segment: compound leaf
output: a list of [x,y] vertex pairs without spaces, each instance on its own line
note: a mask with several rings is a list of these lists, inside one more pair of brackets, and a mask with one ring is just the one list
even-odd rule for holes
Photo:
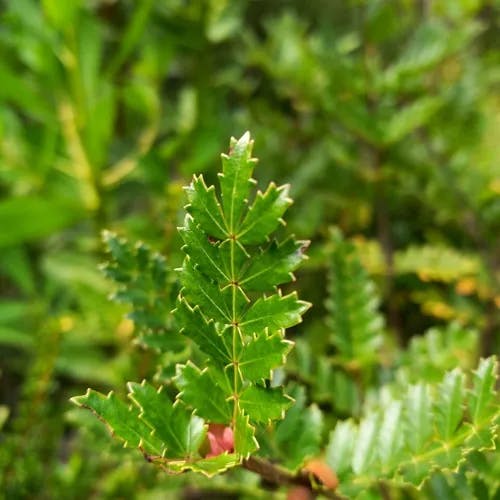
[[377,311],[378,301],[374,285],[370,280],[357,255],[354,245],[344,239],[339,231],[332,231],[331,236],[333,246],[328,277],[328,297],[326,304],[329,314],[327,322],[332,331],[332,341],[338,352],[337,357],[347,363],[354,359],[358,363],[371,363],[375,359],[376,349],[379,344],[383,334],[383,318]]
[[170,313],[173,307],[173,301],[171,297],[171,285],[169,277],[172,271],[168,268],[165,258],[158,253],[152,252],[150,248],[142,242],[132,245],[126,240],[109,231],[103,231],[103,240],[109,255],[109,260],[102,268],[104,275],[116,283],[118,288],[112,297],[116,301],[131,305],[131,311],[128,316],[134,323],[137,334],[137,342],[146,347],[161,351],[181,351],[186,344],[174,329]]
[[[123,437],[137,445],[153,440],[145,452],[148,460],[173,473],[191,470],[211,475],[238,464],[258,449],[256,425],[282,419],[292,401],[280,387],[271,387],[272,370],[283,364],[292,344],[284,339],[284,329],[299,323],[309,304],[298,300],[296,293],[283,296],[278,286],[294,279],[292,273],[304,258],[305,243],[290,238],[281,243],[269,242],[290,202],[287,186],[278,187],[272,182],[264,193],[258,191],[250,207],[248,201],[255,183],[251,176],[256,160],[251,157],[252,142],[247,132],[239,140],[231,139],[229,154],[223,154],[219,195],[213,186],[207,186],[203,178],[195,176],[186,191],[189,202],[183,228],[179,229],[184,245],[185,258],[179,273],[181,287],[173,316],[170,300],[170,283],[164,262],[141,244],[133,248],[122,240],[108,234],[107,241],[113,258],[106,268],[107,274],[119,284],[118,298],[133,305],[133,318],[137,325],[144,325],[144,341],[162,350],[168,341],[171,323],[177,325],[175,339],[180,339],[185,349],[182,356],[168,355],[169,368],[160,367],[162,380],[173,381],[178,391],[174,402],[163,392],[146,383],[131,383],[129,397],[138,409],[132,414],[124,403],[115,403],[121,412],[112,421]],[[177,365],[174,377],[171,370],[173,361],[184,361],[188,351],[194,359]],[[311,421],[317,422],[316,410],[309,409]],[[204,369],[198,368],[194,362],[201,355]],[[186,339],[190,340],[199,349],[193,349]],[[152,338],[153,331],[163,335]],[[222,438],[215,429],[223,429]]]
[[338,422],[331,434],[327,450],[327,460],[339,477],[341,486],[339,492],[352,497],[383,480],[410,484],[419,487],[429,478],[435,469],[455,471],[470,453],[494,449],[500,415],[499,395],[495,387],[498,375],[496,357],[481,360],[478,369],[473,372],[474,383],[468,395],[464,389],[466,375],[462,370],[456,369],[445,374],[441,382],[434,385],[419,384],[409,386],[405,397],[390,400],[361,418],[359,425],[354,424],[352,420]]

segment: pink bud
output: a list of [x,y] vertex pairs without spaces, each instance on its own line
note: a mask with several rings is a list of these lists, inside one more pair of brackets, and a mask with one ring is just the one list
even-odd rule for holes
[[226,452],[234,452],[234,438],[232,429],[222,424],[209,424],[207,436],[210,447],[210,451],[207,453],[206,458],[214,457]]

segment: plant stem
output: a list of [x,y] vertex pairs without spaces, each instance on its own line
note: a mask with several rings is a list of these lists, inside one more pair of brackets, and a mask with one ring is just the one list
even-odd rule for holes
[[336,492],[321,485],[318,480],[314,478],[312,474],[302,470],[294,474],[266,460],[259,457],[252,456],[242,462],[243,467],[248,470],[258,474],[267,482],[280,486],[302,486],[306,488],[310,491],[313,498],[320,494],[327,498],[338,500],[345,500],[345,497],[336,493]]

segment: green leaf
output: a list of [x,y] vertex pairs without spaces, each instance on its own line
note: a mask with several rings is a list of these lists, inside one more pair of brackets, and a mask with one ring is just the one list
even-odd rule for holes
[[9,416],[10,411],[8,407],[4,405],[0,405],[0,430],[2,429]]
[[210,478],[217,474],[221,474],[231,468],[240,464],[241,460],[239,456],[235,454],[224,453],[214,457],[183,460],[184,459],[171,459],[155,455],[146,455],[148,462],[159,465],[163,472],[167,472],[170,474],[180,474],[187,471],[192,471],[201,473]]
[[495,411],[495,404],[498,412],[498,403],[494,389],[497,377],[498,367],[498,363],[495,358],[491,357],[486,359],[481,359],[479,366],[474,373],[474,385],[469,397],[469,411],[474,425],[481,425],[485,419],[492,415]]
[[[246,248],[245,246],[267,242],[271,232],[277,227],[284,212],[291,202],[288,198],[288,187],[277,188],[273,182],[265,193],[257,193],[254,202],[247,211],[249,194],[254,182],[251,177],[255,160],[251,158],[251,143],[249,135],[245,134],[240,140],[231,139],[231,153],[222,157],[223,173],[219,174],[222,200],[222,212],[214,189],[205,185],[202,178],[195,178],[187,191],[190,203],[184,227],[180,229],[185,245],[186,256],[181,272],[182,294],[176,313],[176,317],[185,335],[190,337],[209,358],[207,370],[200,371],[190,364],[178,368],[177,384],[181,392],[179,398],[210,421],[236,425],[235,401],[252,423],[282,417],[283,409],[290,402],[277,390],[266,390],[253,384],[269,378],[273,369],[281,364],[291,345],[283,339],[283,330],[298,323],[309,305],[298,300],[295,293],[282,297],[281,291],[270,297],[254,298],[250,291],[276,291],[276,285],[292,280],[292,272],[303,259],[304,242],[295,242],[291,237],[279,246],[275,241],[264,248]],[[253,399],[258,396],[270,404],[265,408],[257,407]],[[214,397],[223,408],[216,410]],[[209,400],[210,384],[215,385]]]
[[431,404],[431,400],[428,386],[424,384],[417,384],[419,385],[410,386],[408,392],[405,404],[406,408],[406,425],[408,429],[407,435],[407,443],[410,449],[414,452],[422,449],[432,433]]
[[[500,406],[498,402],[498,392],[494,389],[497,375],[496,358],[481,361],[474,375],[475,382],[469,395],[465,394],[464,385],[465,374],[458,369],[448,372],[440,383],[430,386],[422,383],[408,386],[405,397],[384,402],[384,397],[379,407],[369,409],[357,426],[351,421],[339,421],[331,435],[327,450],[327,460],[340,477],[340,493],[353,497],[383,480],[412,485],[419,487],[431,476],[434,470],[455,471],[470,453],[494,449],[500,415]],[[481,419],[474,421],[474,411],[481,400],[488,401]],[[463,411],[468,401],[470,407]]]
[[203,459],[199,459],[191,464],[187,464],[178,472],[183,472],[184,470],[189,469],[193,471],[202,473],[207,476],[211,477],[217,474],[220,474],[225,471],[240,464],[241,460],[240,455],[224,453],[214,457]]
[[283,222],[281,218],[284,213],[293,201],[288,196],[289,186],[285,185],[278,188],[274,183],[271,183],[265,193],[258,191],[254,202],[248,211],[238,231],[237,238],[242,244],[260,244],[266,242],[268,235],[276,229],[279,224]]
[[217,330],[213,320],[206,321],[197,305],[192,309],[182,296],[177,305],[175,312],[180,324],[183,325],[181,333],[192,339],[202,351],[209,355],[211,359],[223,366],[231,362],[232,356],[228,346],[224,339],[224,332],[221,336]]
[[492,417],[486,421],[489,425],[482,424],[484,425],[479,426],[469,423],[464,424],[462,430],[463,434],[467,436],[465,442],[470,450],[485,451],[491,451],[496,449],[497,445],[499,421],[500,417],[500,412],[497,404],[497,411]]
[[384,411],[382,422],[379,430],[377,452],[381,465],[393,465],[399,459],[400,453],[404,444],[403,440],[403,436],[400,431],[402,423],[402,403],[399,401],[392,401]]
[[397,113],[393,114],[391,118],[384,128],[384,140],[386,144],[391,144],[400,140],[417,128],[426,124],[444,103],[440,96],[425,96],[400,109]]
[[269,336],[264,332],[247,343],[242,351],[238,365],[242,375],[246,379],[253,382],[263,379],[269,379],[271,370],[284,363],[285,357],[292,347],[292,343],[283,339],[279,333]]
[[131,311],[129,317],[134,323],[141,345],[166,352],[171,350],[180,351],[184,345],[183,339],[173,329],[171,318],[171,312],[173,305],[170,292],[172,288],[168,278],[172,271],[168,268],[165,257],[152,251],[147,245],[141,242],[133,245],[126,240],[109,231],[104,231],[102,236],[106,248],[110,255],[110,259],[102,268],[103,274],[117,284],[118,289],[112,296],[115,301],[131,305]]
[[173,405],[168,397],[143,381],[142,384],[131,383],[129,396],[141,411],[130,408],[111,393],[106,397],[96,392],[89,390],[86,395],[72,398],[73,403],[93,410],[107,424],[115,435],[125,441],[127,446],[137,446],[149,461],[159,465],[167,472],[177,474],[190,470],[202,473],[209,477],[222,472],[239,464],[241,459],[238,455],[225,453],[211,458],[201,458],[198,452],[206,437],[207,429],[202,419],[190,413],[177,403]]
[[36,292],[36,287],[35,270],[32,265],[27,248],[19,246],[15,247],[3,248],[0,254],[0,271],[6,278],[8,277],[22,293],[32,297]]
[[239,325],[242,331],[247,335],[259,334],[266,329],[272,333],[296,325],[302,321],[301,316],[311,305],[306,302],[298,300],[296,291],[283,297],[279,294],[274,294],[269,297],[264,297],[257,300],[244,315]]
[[22,197],[11,197],[0,202],[0,244],[0,248],[42,238],[72,225],[84,217],[83,207],[74,200],[47,196],[26,196]]
[[140,419],[148,425],[158,438],[162,440],[166,447],[162,455],[174,458],[188,458],[196,454],[206,436],[206,427],[202,419],[194,415],[190,415],[186,410],[179,405],[174,405],[161,389],[157,390],[143,380],[143,384],[131,383],[127,384],[130,392],[129,396],[141,409]]
[[223,173],[219,174],[224,214],[230,234],[236,235],[238,232],[240,221],[243,211],[248,202],[249,192],[254,183],[251,177],[256,160],[250,157],[253,143],[250,139],[250,135],[247,131],[239,140],[232,138],[230,142],[230,150],[229,154],[222,154]]
[[[238,244],[233,240],[228,239],[220,243],[220,247],[221,257],[223,261],[226,274],[231,277],[230,281],[226,281],[225,285],[228,285],[234,275],[234,281],[239,282],[240,281],[239,277],[242,271],[248,264],[250,256],[244,247]],[[238,290],[242,291],[241,285]]]
[[310,242],[304,241],[295,241],[292,237],[279,244],[275,240],[265,249],[259,254],[253,258],[250,264],[239,281],[241,286],[250,291],[265,291],[271,289],[275,286],[295,280],[294,279],[293,272],[306,257],[304,251]]
[[205,317],[213,319],[215,321],[227,324],[231,323],[231,296],[229,290],[225,295],[221,290],[218,285],[210,281],[201,273],[196,269],[190,258],[186,258],[182,270],[181,279],[184,287],[182,292],[189,302],[193,304],[199,305]]
[[[175,332],[160,333],[153,331],[145,331],[147,332],[140,333],[134,341],[134,343],[144,348],[152,350],[158,353],[179,353],[186,349],[186,344],[185,339],[179,333]],[[129,317],[132,321],[136,321],[138,317],[136,314],[130,314]]]
[[371,465],[376,458],[377,455],[378,433],[380,422],[378,415],[372,414],[363,419],[360,424],[357,436],[356,444],[354,448],[352,459],[352,469],[356,474],[360,474],[366,471]]
[[466,328],[455,322],[441,328],[435,327],[431,328],[423,335],[412,338],[408,347],[401,357],[401,366],[398,371],[399,377],[410,382],[415,382],[419,380],[430,382],[439,382],[447,370],[451,370],[458,365],[463,368],[468,368],[474,363],[477,355],[479,332]]
[[441,245],[413,245],[395,253],[394,264],[397,274],[415,273],[423,280],[429,280],[440,281],[446,283],[450,283],[464,277],[468,277],[479,273],[481,266],[480,258],[476,255],[469,254]]
[[[202,351],[210,357],[208,370],[200,371],[188,365],[179,368],[177,383],[181,392],[180,398],[210,421],[235,424],[237,410],[233,402],[249,417],[249,423],[281,417],[288,400],[276,390],[265,390],[252,384],[270,377],[272,369],[281,364],[291,345],[283,339],[283,330],[299,322],[308,305],[298,300],[295,293],[283,297],[279,289],[274,296],[255,299],[251,291],[275,291],[278,284],[293,279],[292,271],[303,259],[304,243],[289,239],[280,245],[274,242],[265,248],[246,248],[245,246],[267,242],[271,232],[277,227],[284,212],[290,203],[287,187],[277,188],[273,182],[265,193],[257,193],[253,205],[247,210],[250,191],[255,182],[251,177],[255,161],[251,156],[251,137],[247,133],[239,140],[232,139],[230,154],[222,156],[223,173],[219,174],[222,200],[222,213],[214,190],[205,186],[203,179],[195,177],[188,191],[190,217],[186,217],[185,227],[180,230],[185,243],[184,249],[187,254],[181,271],[182,297],[176,315],[184,333],[195,341]],[[214,397],[225,405],[226,410],[217,412],[204,395],[210,393],[210,383],[216,386]],[[269,408],[256,408],[252,399],[258,395],[269,400]],[[203,384],[203,396],[196,392],[194,386]]]
[[258,443],[255,437],[255,429],[249,422],[249,416],[240,411],[236,414],[236,417],[234,428],[235,451],[243,458],[247,458],[252,453],[256,451],[259,447]]
[[239,403],[241,407],[250,417],[253,421],[266,423],[272,420],[284,418],[285,410],[294,402],[289,397],[283,394],[282,388],[265,388],[260,386],[252,385],[242,391],[239,397]]
[[198,269],[210,278],[219,283],[227,284],[231,279],[225,272],[223,268],[223,264],[220,257],[220,253],[216,245],[210,242],[207,236],[193,221],[193,219],[188,214],[185,219],[184,226],[179,231],[185,243],[184,251],[190,256],[193,262],[196,262]]
[[192,182],[189,187],[185,188],[189,202],[187,210],[209,236],[223,240],[227,238],[229,234],[221,207],[217,198],[214,186],[207,187],[201,175],[197,177],[195,175]]
[[160,455],[164,452],[164,444],[159,437],[153,434],[150,427],[139,418],[138,412],[133,409],[117,398],[112,391],[106,396],[98,392],[89,389],[85,395],[74,397],[70,400],[79,406],[87,408],[92,411],[108,425],[112,433],[124,441],[126,446],[143,448],[145,452]]
[[330,435],[329,443],[326,450],[326,458],[327,462],[338,476],[342,479],[351,468],[352,461],[358,430],[355,424],[352,420],[344,420],[337,423]]
[[316,404],[305,408],[306,400],[305,391],[302,387],[298,387],[290,393],[295,400],[293,406],[288,410],[284,419],[276,424],[276,430],[274,434],[274,439],[280,452],[280,457],[285,467],[293,471],[299,470],[308,458],[314,457],[320,455],[320,448],[323,429],[323,416]]
[[226,424],[231,421],[233,414],[232,405],[227,400],[226,392],[217,384],[217,380],[212,373],[212,368],[198,369],[193,363],[189,362],[185,365],[178,365],[176,372],[175,382],[180,391],[179,398],[186,404],[196,410],[197,414],[212,423],[219,423]]
[[32,348],[35,343],[35,339],[33,335],[29,332],[22,331],[8,326],[0,325],[0,345],[10,346],[27,349]]
[[326,322],[332,331],[332,342],[338,351],[337,357],[346,364],[352,362],[370,364],[376,360],[376,351],[383,336],[383,319],[377,310],[379,301],[374,284],[369,278],[361,262],[354,245],[344,239],[339,230],[332,230],[331,237],[333,247],[328,275],[328,297],[326,304],[329,315]]
[[464,24],[459,31],[447,26],[443,21],[433,17],[418,26],[414,32],[407,45],[401,52],[399,57],[393,65],[389,66],[384,76],[386,86],[397,89],[401,84],[403,79],[406,78],[418,81],[420,75],[429,74],[429,70],[436,66],[442,59],[460,49],[476,34],[478,28],[474,23]]
[[[185,259],[179,273],[182,286],[172,315],[171,298],[172,280],[163,259],[154,254],[143,243],[133,246],[107,232],[106,239],[112,258],[105,268],[105,273],[119,285],[115,299],[132,304],[131,316],[139,328],[139,342],[165,351],[171,338],[173,348],[179,338],[191,340],[198,350],[190,342],[179,343],[186,348],[179,353],[165,353],[157,376],[168,385],[172,380],[179,391],[174,404],[164,393],[145,383],[130,385],[130,397],[142,412],[137,417],[142,426],[146,424],[161,441],[163,454],[149,453],[147,459],[173,474],[192,469],[210,475],[234,465],[258,449],[255,424],[281,419],[292,402],[281,387],[268,388],[259,384],[270,384],[271,371],[282,364],[292,344],[284,339],[284,329],[298,323],[309,304],[299,301],[295,292],[283,297],[278,285],[294,279],[292,272],[304,258],[305,242],[295,242],[292,237],[281,243],[268,243],[271,233],[282,222],[281,217],[291,201],[288,197],[288,186],[277,188],[273,182],[265,193],[258,192],[250,209],[248,200],[255,182],[251,177],[255,161],[251,156],[252,143],[248,132],[239,140],[231,139],[231,153],[222,156],[223,172],[220,176],[222,208],[214,187],[207,187],[202,177],[195,177],[186,192],[189,200],[184,226],[179,230],[184,242]],[[199,458],[199,449],[204,450],[207,443],[202,443],[206,434],[205,422],[227,425],[234,433],[235,453],[209,459]],[[313,406],[304,413],[303,428],[308,422],[319,423],[321,416]],[[202,353],[203,370],[190,361],[177,365],[174,377],[171,368],[176,361],[184,362],[189,352],[197,360]],[[296,448],[294,464],[298,464],[304,455]],[[304,428],[303,436],[318,436]],[[173,325],[181,334],[170,335]],[[303,440],[303,450],[312,450]]]
[[[126,27],[123,31],[123,35],[119,38],[119,47],[112,55],[108,68],[109,73],[114,75],[117,71],[127,59],[127,57],[135,47],[146,27],[154,4],[154,0],[147,0],[138,4],[137,9],[134,10]],[[52,11],[59,17],[60,5],[52,0],[50,4],[54,4]],[[62,28],[68,23],[61,22]],[[72,10],[76,10],[74,5]]]
[[465,376],[457,369],[446,374],[442,383],[439,387],[439,395],[438,402],[435,406],[436,424],[440,437],[445,440],[451,439],[462,419],[463,412],[462,403],[464,397],[465,385]]
[[18,106],[28,115],[36,118],[51,127],[55,127],[55,119],[53,109],[40,92],[42,87],[36,84],[36,81],[22,76],[19,72],[17,68],[10,67],[7,63],[7,58],[0,63],[0,77],[2,84],[0,87],[0,98],[2,102],[11,101]]

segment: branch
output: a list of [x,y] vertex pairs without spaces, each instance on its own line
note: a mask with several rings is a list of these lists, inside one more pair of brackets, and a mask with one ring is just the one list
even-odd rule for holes
[[259,457],[252,456],[242,462],[242,467],[259,475],[268,482],[280,486],[300,486],[304,487],[311,493],[311,497],[315,498],[319,493],[327,498],[337,500],[345,500],[345,497],[338,494],[333,490],[324,485],[316,475],[303,469],[296,474],[291,473],[279,466]]

